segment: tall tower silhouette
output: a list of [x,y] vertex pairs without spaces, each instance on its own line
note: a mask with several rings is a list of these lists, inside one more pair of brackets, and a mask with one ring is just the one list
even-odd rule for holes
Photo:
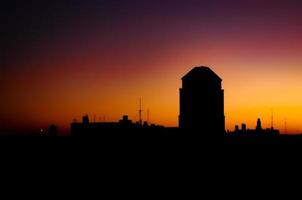
[[261,131],[262,129],[262,125],[260,117],[259,119],[258,117],[257,122],[256,131]]
[[223,134],[225,131],[224,104],[224,92],[221,85],[222,79],[209,68],[210,67],[201,66],[199,67],[195,67],[182,78],[182,88],[180,88],[180,104],[179,127],[181,128],[198,130],[206,134],[217,133]]

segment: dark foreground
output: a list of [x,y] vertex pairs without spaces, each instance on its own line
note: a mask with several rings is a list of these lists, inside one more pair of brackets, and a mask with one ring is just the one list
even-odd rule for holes
[[194,154],[203,153],[211,153],[213,152],[221,154],[228,153],[238,153],[243,150],[255,152],[262,151],[285,151],[289,150],[302,151],[302,135],[263,135],[259,136],[247,135],[220,135],[216,133],[210,133],[206,135],[202,135],[196,131],[188,131],[173,129],[165,129],[145,130],[141,129],[132,131],[126,130],[105,131],[101,133],[82,133],[78,135],[70,136],[51,136],[53,137],[39,135],[31,136],[11,136],[0,137],[0,147],[3,153],[8,153],[12,152],[17,153],[55,153],[74,152],[107,153],[125,153],[130,152],[134,154],[165,152],[178,152]]
[[[262,180],[269,180],[270,184],[285,177],[297,177],[302,168],[300,161],[302,157],[302,136],[282,136],[242,137],[234,136],[216,137],[202,136],[194,132],[184,132],[156,130],[157,131],[131,132],[111,132],[73,137],[47,137],[43,136],[23,137],[0,137],[0,144],[1,172],[18,177],[27,177],[23,180],[32,180],[33,176],[38,178],[38,183],[48,180],[54,180],[56,184],[61,184],[65,186],[73,182],[82,187],[89,183],[93,185],[100,183],[104,184],[107,188],[117,184],[124,188],[134,181],[136,186],[131,189],[137,193],[138,188],[143,191],[147,188],[153,190],[147,194],[154,193],[153,187],[146,187],[146,183],[156,187],[165,188],[169,185],[174,184],[180,186],[191,184],[190,188],[200,189],[205,187],[197,185],[202,183],[212,187],[216,190],[225,186],[234,187],[252,180],[257,181],[258,190],[260,184],[267,185]],[[68,184],[61,181],[64,177]],[[239,181],[232,185],[234,180]],[[85,178],[84,182],[79,180]]]

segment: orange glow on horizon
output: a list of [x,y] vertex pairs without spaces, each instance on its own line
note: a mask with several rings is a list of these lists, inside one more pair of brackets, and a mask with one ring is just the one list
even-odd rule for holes
[[[171,66],[170,68],[154,69],[144,72],[148,75],[141,77],[140,72],[127,77],[123,76],[122,72],[109,76],[101,73],[89,72],[83,74],[68,76],[69,70],[64,71],[60,74],[45,72],[50,80],[56,80],[50,83],[43,76],[39,76],[40,72],[30,75],[25,80],[23,75],[10,81],[10,88],[15,88],[15,93],[8,93],[7,112],[13,122],[17,116],[26,121],[41,124],[49,124],[54,123],[66,128],[75,117],[79,122],[83,114],[88,113],[92,122],[95,116],[98,121],[118,121],[123,114],[128,114],[133,121],[138,121],[138,100],[141,95],[143,99],[143,116],[146,120],[146,110],[150,109],[150,122],[167,126],[177,126],[178,124],[180,78],[191,69],[191,66],[196,66],[194,59],[190,58],[177,58],[183,62],[174,62],[171,58],[161,62],[158,66]],[[236,124],[246,123],[249,128],[254,128],[258,117],[262,119],[263,127],[270,128],[271,124],[271,109],[274,113],[274,126],[284,133],[284,121],[287,120],[287,133],[301,133],[302,97],[302,82],[299,78],[299,73],[287,74],[283,71],[273,73],[261,71],[245,72],[238,72],[239,67],[233,65],[230,69],[221,63],[212,63],[212,68],[223,80],[222,84],[225,91],[225,104],[226,130],[233,130]],[[28,88],[30,84],[31,95],[28,95]],[[22,105],[18,102],[22,98]]]

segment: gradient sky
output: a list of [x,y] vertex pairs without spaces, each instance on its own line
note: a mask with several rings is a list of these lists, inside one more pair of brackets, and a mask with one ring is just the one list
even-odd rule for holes
[[200,65],[210,66],[223,80],[222,84],[225,91],[225,104],[226,128],[232,131],[235,124],[247,123],[248,128],[254,128],[258,117],[262,117],[263,127],[270,127],[272,109],[274,114],[274,126],[285,133],[285,120],[287,124],[287,133],[302,133],[302,1],[294,0],[273,1],[269,0],[208,0],[159,1],[121,0],[109,1],[97,0],[46,0],[40,1],[32,0],[24,1],[12,0],[2,6],[1,28],[5,35],[1,37],[0,100],[0,132],[8,132],[21,129],[32,130],[46,127],[54,122],[62,132],[66,131],[74,118],[80,121],[83,114],[88,113],[92,121],[95,115],[97,120],[116,121],[125,113],[133,120],[138,120],[138,98],[143,97],[143,115],[146,120],[146,110],[150,109],[150,122],[170,126],[177,126],[179,107],[179,91],[181,77],[193,67]]

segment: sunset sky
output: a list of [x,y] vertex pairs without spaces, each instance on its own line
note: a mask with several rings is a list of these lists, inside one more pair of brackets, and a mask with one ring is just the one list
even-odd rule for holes
[[116,121],[126,114],[134,121],[138,120],[138,100],[142,96],[144,120],[146,117],[146,110],[150,109],[150,122],[167,126],[178,126],[179,90],[181,86],[181,77],[195,66],[204,65],[211,67],[223,80],[222,84],[225,91],[225,105],[226,129],[233,130],[236,124],[246,123],[249,128],[255,128],[258,116],[262,119],[264,127],[271,127],[271,112],[274,112],[274,126],[284,133],[286,124],[286,133],[302,133],[302,0],[186,0],[181,1],[155,0],[150,1],[138,0],[36,0],[22,1],[15,0],[2,6],[1,28],[5,35],[1,37],[0,98],[0,132],[6,132],[22,130],[38,130],[54,123],[65,133],[73,119],[81,120],[82,115],[88,113],[92,122],[95,116],[97,121]]

